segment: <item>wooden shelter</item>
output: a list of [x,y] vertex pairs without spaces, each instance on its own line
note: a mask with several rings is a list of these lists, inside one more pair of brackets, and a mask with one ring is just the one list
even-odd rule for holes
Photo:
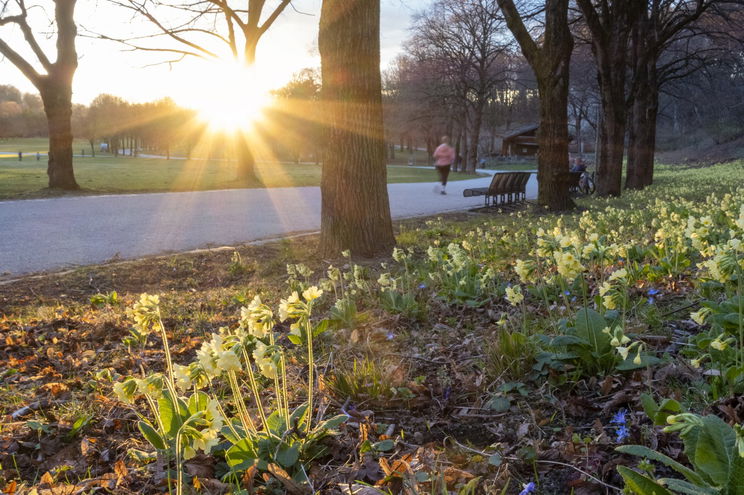
[[530,124],[518,128],[509,133],[504,135],[502,139],[502,148],[501,152],[502,156],[535,156],[538,150],[537,133],[540,124]]

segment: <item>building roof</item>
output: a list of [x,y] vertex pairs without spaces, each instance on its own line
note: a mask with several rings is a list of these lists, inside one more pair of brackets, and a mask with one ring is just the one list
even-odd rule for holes
[[503,140],[508,140],[526,134],[534,132],[539,128],[539,124],[534,123],[526,125],[520,127],[503,136]]

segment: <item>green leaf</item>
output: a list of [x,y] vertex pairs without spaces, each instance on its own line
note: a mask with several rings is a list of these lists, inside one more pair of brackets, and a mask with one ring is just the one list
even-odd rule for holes
[[318,325],[316,325],[313,331],[313,336],[315,337],[327,331],[331,322],[327,319],[323,319]]
[[495,396],[489,400],[486,407],[497,412],[503,412],[508,411],[511,406],[511,402],[508,397]]
[[315,428],[318,430],[334,430],[342,424],[348,420],[348,416],[342,414],[329,419],[322,422]]
[[578,311],[575,318],[575,323],[574,334],[588,342],[594,351],[598,354],[604,354],[611,349],[610,340],[610,336],[602,331],[609,325],[604,317],[594,310],[589,308],[585,308]]
[[699,432],[694,453],[694,460],[690,459],[696,467],[706,473],[716,485],[723,486],[728,484],[733,465],[732,458],[736,453],[736,436],[734,430],[717,416],[709,415],[702,418],[703,424]]
[[174,439],[183,422],[182,418],[177,412],[176,407],[168,395],[165,395],[158,399],[158,413],[164,429],[164,433],[169,439]]
[[165,444],[162,438],[152,426],[147,423],[143,421],[138,421],[138,428],[146,440],[155,448],[159,450],[165,450]]
[[269,415],[266,419],[267,426],[270,431],[275,434],[281,437],[286,430],[284,419],[277,409]]
[[374,443],[372,446],[374,450],[381,452],[386,452],[392,450],[395,446],[394,441],[390,439],[386,439],[379,442]]
[[654,419],[656,414],[659,409],[659,405],[655,401],[651,395],[647,393],[643,393],[640,397],[640,401],[644,410],[646,414],[650,419]]
[[254,444],[249,439],[245,438],[239,442],[230,447],[225,454],[225,458],[228,464],[232,469],[237,471],[241,470],[245,470],[249,468],[256,462],[258,455]]
[[662,361],[658,358],[654,356],[642,352],[641,357],[641,364],[636,364],[633,362],[636,356],[632,354],[627,357],[624,361],[616,366],[616,370],[621,371],[627,371],[644,368],[646,367],[656,365]]
[[282,445],[279,449],[277,453],[275,458],[278,463],[285,468],[290,468],[294,466],[297,462],[299,458],[299,443],[292,446]]
[[616,448],[615,451],[625,454],[641,457],[659,462],[673,469],[681,474],[691,482],[697,485],[704,485],[706,484],[700,475],[671,458],[661,453],[641,445],[624,445]]
[[713,488],[698,486],[688,482],[678,479],[662,478],[658,480],[670,489],[681,494],[690,495],[719,495],[722,493],[718,490]]
[[468,482],[458,493],[458,495],[475,495],[477,486],[481,478],[479,477],[475,477]]
[[618,466],[617,468],[625,483],[625,488],[638,495],[673,495],[671,492],[653,480],[630,469],[624,466]]
[[198,391],[189,397],[187,405],[188,411],[192,414],[206,410],[209,402],[209,397],[206,393]]

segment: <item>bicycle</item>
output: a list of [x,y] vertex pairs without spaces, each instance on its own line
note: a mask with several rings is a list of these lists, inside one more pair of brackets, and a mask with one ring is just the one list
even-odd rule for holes
[[595,180],[595,172],[591,172],[591,174],[585,170],[582,174],[579,180],[578,189],[579,192],[584,195],[590,195],[594,193],[596,189]]

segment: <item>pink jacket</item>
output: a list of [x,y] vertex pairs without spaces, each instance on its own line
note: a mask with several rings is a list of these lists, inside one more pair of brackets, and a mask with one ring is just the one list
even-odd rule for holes
[[433,154],[435,161],[435,166],[442,166],[453,165],[455,158],[455,151],[453,147],[445,143],[444,143],[437,147]]

